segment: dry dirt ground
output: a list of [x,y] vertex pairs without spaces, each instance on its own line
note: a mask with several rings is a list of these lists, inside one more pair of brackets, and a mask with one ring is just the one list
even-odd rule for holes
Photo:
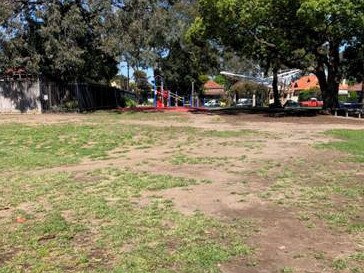
[[[323,151],[314,145],[332,140],[322,133],[328,130],[335,129],[364,129],[364,120],[337,118],[329,116],[271,118],[260,115],[219,116],[215,115],[184,113],[180,115],[188,122],[169,119],[159,119],[153,120],[123,119],[122,114],[117,123],[154,126],[158,127],[187,126],[207,130],[228,131],[251,130],[255,132],[241,140],[238,136],[218,139],[205,136],[202,142],[187,143],[180,151],[194,158],[226,158],[227,162],[213,162],[209,164],[171,164],[169,160],[174,140],[170,140],[160,147],[151,147],[147,149],[132,149],[128,152],[127,157],[111,154],[109,159],[97,161],[84,161],[77,165],[52,168],[34,172],[57,172],[61,171],[80,172],[105,167],[126,167],[131,170],[210,180],[212,183],[161,191],[156,194],[173,201],[176,208],[183,213],[190,214],[196,211],[227,221],[234,219],[248,219],[257,224],[257,231],[248,238],[248,244],[255,249],[255,255],[245,259],[236,259],[219,267],[223,273],[262,272],[335,272],[331,262],[338,258],[347,256],[358,251],[363,251],[363,240],[349,233],[329,227],[327,223],[317,218],[313,220],[315,226],[308,226],[306,222],[298,218],[303,209],[289,202],[282,205],[273,198],[264,198],[264,194],[276,183],[277,178],[289,168],[302,173],[315,171],[315,166],[324,166],[329,173],[350,170],[363,170],[363,164],[345,162],[336,159],[346,157],[342,153],[334,151]],[[85,115],[75,115],[64,115],[3,116],[1,122],[23,122],[26,118],[26,124],[78,122],[87,121],[89,117]],[[136,201],[141,206],[146,202],[151,194],[147,192]],[[363,178],[363,173],[355,173],[358,179]]]

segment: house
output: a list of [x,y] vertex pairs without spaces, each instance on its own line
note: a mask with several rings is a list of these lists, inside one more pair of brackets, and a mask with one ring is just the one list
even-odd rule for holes
[[[290,100],[298,101],[299,93],[303,91],[319,89],[320,88],[318,79],[317,78],[314,74],[309,74],[311,75],[304,76],[297,80],[293,82],[292,83],[290,88],[288,92],[287,99],[292,99]],[[339,86],[339,95],[348,96],[349,96],[350,92],[363,92],[363,83],[357,83],[353,85],[348,84],[346,80],[343,80],[341,84]]]
[[223,98],[226,94],[224,86],[220,85],[214,81],[212,80],[210,80],[206,82],[203,87],[204,93],[204,98],[205,100],[214,99],[219,99]]
[[[317,78],[314,74],[309,74],[311,75],[306,75],[301,77],[298,79],[291,82],[291,83],[280,85],[279,88],[281,91],[281,103],[284,104],[289,100],[290,100],[298,102],[300,92],[310,90],[317,90],[321,87],[319,87],[319,82]],[[269,103],[273,103],[274,102],[273,93],[271,90],[269,98]]]
[[363,83],[356,83],[352,85],[349,85],[345,80],[340,84],[339,89],[339,95],[348,95],[350,91],[351,92],[362,92],[363,90]]
[[26,69],[22,67],[19,67],[15,68],[9,68],[5,70],[3,74],[0,75],[0,81],[12,81],[17,80],[15,81],[24,80],[29,80],[29,79],[33,80],[38,77],[36,77],[33,75],[29,73],[28,73]]
[[316,90],[320,88],[318,79],[317,78],[314,74],[310,74],[302,77],[297,80],[292,82],[289,90],[288,93],[287,99],[292,99],[290,100],[298,101],[299,96],[300,92],[310,90]]

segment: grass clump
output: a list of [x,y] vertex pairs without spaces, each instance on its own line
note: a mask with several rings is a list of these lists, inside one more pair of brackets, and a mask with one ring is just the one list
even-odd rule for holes
[[327,148],[339,150],[353,155],[355,156],[354,160],[358,162],[364,162],[364,130],[333,130],[326,132],[327,135],[335,137],[341,139],[341,141],[331,142],[327,144],[321,144],[322,147]]

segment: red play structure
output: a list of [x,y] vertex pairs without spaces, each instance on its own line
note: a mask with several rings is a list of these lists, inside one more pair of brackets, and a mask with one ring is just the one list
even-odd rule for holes
[[157,105],[156,103],[157,108],[163,108],[167,106],[169,106],[170,91],[166,90],[158,90],[157,93]]

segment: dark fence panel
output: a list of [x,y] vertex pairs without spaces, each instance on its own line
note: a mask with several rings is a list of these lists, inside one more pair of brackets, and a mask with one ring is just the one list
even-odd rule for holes
[[134,100],[137,100],[137,96],[133,93],[121,90],[113,87],[95,84],[77,83],[62,84],[51,82],[41,82],[41,98],[43,111],[89,111],[103,109],[113,109],[119,107],[123,107],[126,98]]

